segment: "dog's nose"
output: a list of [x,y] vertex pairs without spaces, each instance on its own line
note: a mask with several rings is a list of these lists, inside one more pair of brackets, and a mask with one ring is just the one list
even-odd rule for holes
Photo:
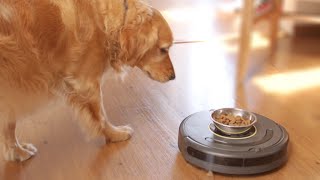
[[175,74],[173,73],[170,77],[169,79],[172,80],[176,79],[175,78]]

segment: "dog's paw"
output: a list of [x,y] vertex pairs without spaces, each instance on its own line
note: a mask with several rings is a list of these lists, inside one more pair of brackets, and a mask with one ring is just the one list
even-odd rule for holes
[[24,150],[28,151],[32,154],[33,152],[34,156],[37,152],[38,151],[36,147],[32,144],[26,143],[22,143],[21,146]]
[[29,159],[36,154],[37,150],[32,144],[23,143],[23,144],[13,147],[10,148],[6,150],[4,158],[8,161],[16,161],[21,162]]
[[106,135],[106,140],[109,142],[118,142],[127,140],[131,138],[134,131],[130,126],[119,126],[115,127],[112,131],[113,132],[108,132]]

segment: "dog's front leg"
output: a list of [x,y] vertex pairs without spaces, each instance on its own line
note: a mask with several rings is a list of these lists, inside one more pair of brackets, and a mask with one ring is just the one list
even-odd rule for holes
[[2,152],[5,160],[10,161],[24,161],[30,158],[36,154],[37,150],[32,144],[24,143],[19,143],[16,136],[16,120],[14,110],[7,104],[0,103],[0,147],[2,147]]
[[68,94],[67,97],[68,102],[79,116],[78,116],[81,123],[91,136],[101,136],[101,135],[105,136],[107,142],[114,142],[123,141],[129,139],[132,135],[133,131],[131,127],[127,126],[116,126],[112,125],[107,116],[104,109],[101,91],[100,87],[100,83],[96,84],[85,90],[78,91],[74,91]]

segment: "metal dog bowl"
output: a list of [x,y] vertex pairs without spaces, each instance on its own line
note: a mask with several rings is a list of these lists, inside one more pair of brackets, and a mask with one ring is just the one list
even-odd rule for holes
[[[229,134],[240,134],[244,133],[250,129],[252,128],[257,121],[257,117],[254,114],[244,110],[236,108],[223,108],[215,110],[214,110],[211,115],[211,118],[214,123],[215,127],[217,128],[224,133]],[[216,117],[219,115],[223,115],[221,114],[231,114],[234,116],[239,116],[244,119],[250,120],[250,124],[248,125],[243,125],[239,126],[235,125],[227,125],[217,121]]]

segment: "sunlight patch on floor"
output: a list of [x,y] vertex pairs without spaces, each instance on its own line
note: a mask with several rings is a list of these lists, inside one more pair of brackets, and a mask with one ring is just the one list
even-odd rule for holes
[[319,87],[320,87],[320,67],[316,67],[318,68],[312,68],[303,70],[281,73],[253,78],[253,82],[265,91],[270,93],[285,94],[283,95],[290,94],[300,91]]

